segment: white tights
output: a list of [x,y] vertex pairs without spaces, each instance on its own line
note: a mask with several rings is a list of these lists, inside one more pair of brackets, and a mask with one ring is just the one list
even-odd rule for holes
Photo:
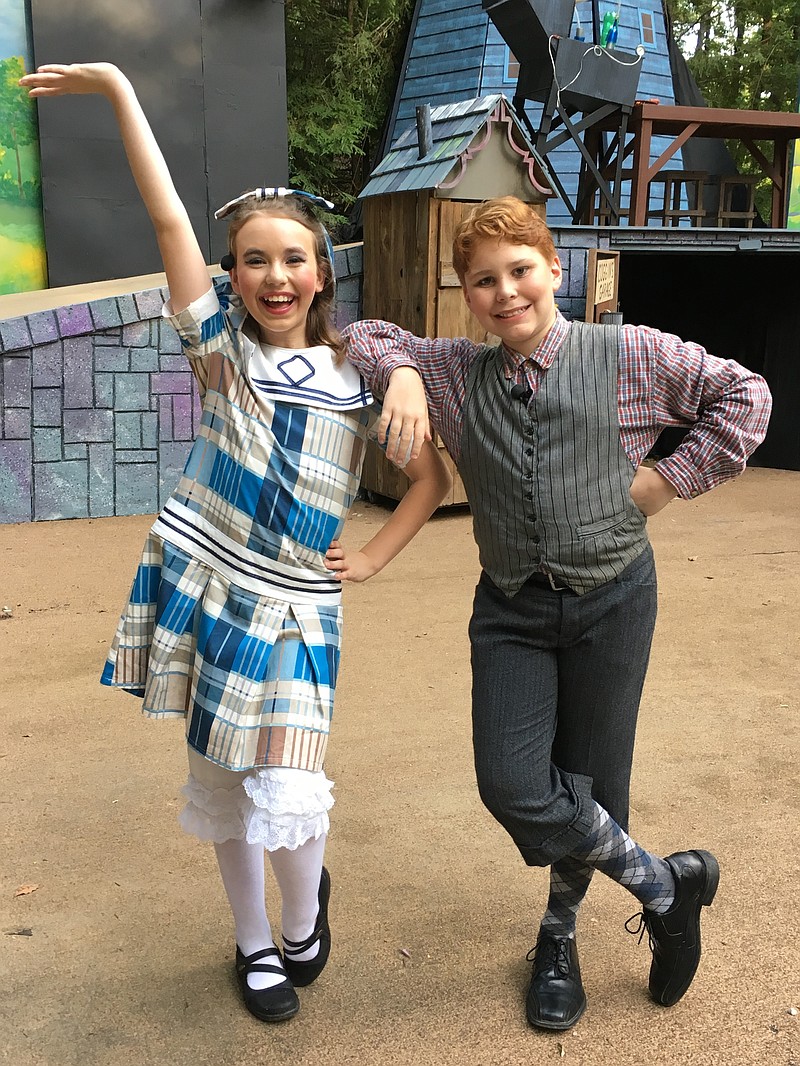
[[[208,761],[189,747],[190,778],[184,792],[189,801],[178,819],[188,832],[213,841],[222,879],[234,918],[236,941],[244,956],[275,945],[265,903],[264,851],[266,847],[282,899],[281,925],[284,938],[299,942],[312,934],[318,911],[318,894],[327,833],[331,783],[323,775],[277,767],[262,771],[233,772]],[[252,973],[247,979],[252,988],[265,988],[283,979],[269,973]],[[316,957],[317,943],[304,954],[293,956],[299,962]],[[295,846],[272,846],[279,840]]]

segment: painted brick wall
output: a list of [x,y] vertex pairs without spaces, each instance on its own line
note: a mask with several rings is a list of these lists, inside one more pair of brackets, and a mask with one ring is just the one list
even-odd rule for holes
[[[199,411],[195,387],[176,334],[160,317],[165,290],[155,289],[0,321],[0,523],[154,513],[162,506],[181,474],[198,423]],[[587,250],[591,247],[609,248],[608,232],[592,228],[570,227],[552,231],[565,276],[556,302],[566,318],[584,318]],[[363,262],[361,244],[336,249],[337,289],[336,318],[340,328],[360,317]]]
[[[162,506],[181,473],[200,418],[196,390],[176,333],[160,319],[165,290],[156,289],[62,307],[0,322],[0,523],[154,513]],[[336,318],[340,326],[357,319],[361,304],[362,250],[360,244],[336,250],[337,288]]]

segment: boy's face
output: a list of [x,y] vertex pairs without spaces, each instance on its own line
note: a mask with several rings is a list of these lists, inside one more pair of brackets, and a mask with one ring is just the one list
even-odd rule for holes
[[524,356],[530,356],[556,319],[554,295],[560,286],[562,278],[561,266],[557,255],[549,262],[538,249],[524,245],[512,244],[502,240],[480,240],[475,245],[463,283],[463,292],[467,305],[486,331],[499,337],[508,347]]

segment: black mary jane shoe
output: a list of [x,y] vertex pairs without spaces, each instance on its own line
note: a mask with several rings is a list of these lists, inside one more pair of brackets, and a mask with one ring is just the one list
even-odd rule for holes
[[[298,1013],[300,1006],[299,1000],[281,962],[280,952],[275,946],[261,950],[245,957],[237,945],[235,968],[245,1007],[258,1019],[265,1022],[277,1022],[287,1020]],[[285,976],[283,981],[270,987],[262,989],[254,989],[247,983],[248,974],[255,972],[270,973]],[[277,964],[264,963],[260,960],[273,957],[277,959]]]
[[[675,878],[676,892],[675,899],[669,910],[659,915],[645,910],[627,921],[626,928],[641,939],[646,929],[653,956],[649,978],[649,990],[654,1001],[664,1006],[672,1006],[680,1000],[690,986],[699,965],[701,954],[700,919],[702,907],[711,905],[719,884],[719,864],[711,853],[700,849],[676,853],[665,858]],[[632,923],[638,919],[639,924],[634,927]]]
[[[283,938],[284,956],[284,968],[293,985],[297,987],[307,986],[317,979],[327,963],[331,945],[331,934],[328,919],[328,907],[331,886],[330,875],[324,866],[321,875],[318,898],[319,908],[314,930],[304,941],[296,942]],[[307,951],[319,941],[319,950],[315,957],[307,961],[296,960],[291,957]]]
[[577,1022],[586,1009],[586,998],[582,983],[575,938],[550,935],[542,930],[535,946],[527,957],[533,961],[532,976],[526,999],[526,1012],[529,1025],[549,1030],[567,1030]]

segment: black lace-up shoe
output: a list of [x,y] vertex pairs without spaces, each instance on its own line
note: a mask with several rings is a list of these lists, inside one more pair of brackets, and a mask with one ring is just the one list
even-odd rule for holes
[[630,931],[639,934],[640,940],[646,928],[653,956],[649,978],[649,988],[652,998],[661,1005],[671,1006],[678,1002],[688,989],[697,970],[701,954],[700,921],[701,907],[710,905],[716,893],[719,881],[719,866],[713,855],[706,851],[692,850],[673,854],[666,858],[675,878],[676,890],[675,901],[667,912],[659,915],[645,910],[633,918],[639,918],[639,925],[634,929],[626,922]]
[[535,1027],[553,1030],[567,1030],[577,1022],[586,1008],[586,998],[582,983],[576,942],[573,938],[554,936],[541,931],[536,945],[528,954],[528,959],[533,961],[532,977],[526,999],[526,1011],[529,1024]]

